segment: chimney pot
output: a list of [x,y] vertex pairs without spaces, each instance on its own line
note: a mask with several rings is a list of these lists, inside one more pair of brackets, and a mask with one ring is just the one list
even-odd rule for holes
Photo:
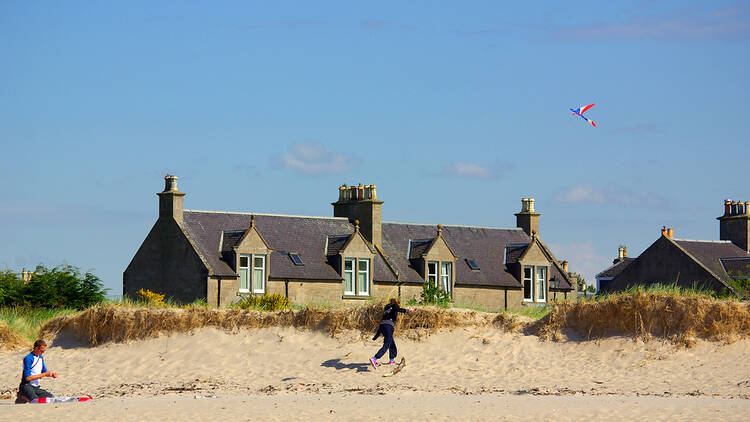
[[174,191],[178,191],[177,185],[177,181],[178,177],[175,175],[166,174],[165,179],[165,187],[164,192]]
[[625,248],[621,246],[621,247],[618,248],[618,260],[623,260],[623,259],[625,256]]
[[750,201],[745,201],[745,214],[750,214]]
[[737,214],[741,215],[746,213],[744,203],[743,201],[738,201],[737,204]]
[[343,185],[339,187],[339,201],[343,201],[345,197],[345,191],[346,189],[344,185]]
[[663,226],[661,230],[661,235],[667,237],[667,230],[666,226]]
[[736,215],[737,213],[737,201],[731,201],[731,215]]
[[563,269],[567,274],[568,270],[568,261],[563,261],[562,264]]
[[522,198],[522,207],[521,212],[527,212],[528,210],[528,198]]
[[360,183],[357,188],[357,197],[355,197],[359,200],[362,200],[364,196],[364,189],[362,184]]
[[534,202],[535,202],[534,198],[529,198],[528,201],[528,211],[533,213],[534,211],[535,213],[534,206]]
[[372,184],[374,185],[371,185],[371,199],[373,199],[377,200],[376,191],[376,185]]
[[728,199],[727,198],[724,202],[725,210],[724,215],[726,216],[730,215],[731,211],[731,201]]
[[673,239],[673,233],[674,235],[673,228],[668,228],[667,230],[667,234],[670,239]]

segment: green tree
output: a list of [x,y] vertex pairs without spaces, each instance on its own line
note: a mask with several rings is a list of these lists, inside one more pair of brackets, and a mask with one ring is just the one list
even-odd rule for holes
[[43,266],[38,266],[28,283],[24,283],[16,277],[16,281],[10,280],[2,285],[12,285],[12,294],[3,294],[2,306],[19,306],[35,308],[71,308],[82,309],[91,306],[104,300],[106,291],[98,277],[88,271],[83,275],[78,268],[67,264],[49,269]]

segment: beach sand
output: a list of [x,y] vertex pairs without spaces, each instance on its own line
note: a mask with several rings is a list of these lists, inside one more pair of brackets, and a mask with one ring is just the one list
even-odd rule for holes
[[[536,336],[506,333],[488,328],[470,328],[439,332],[417,341],[396,337],[400,355],[407,358],[407,366],[397,375],[384,379],[387,366],[373,370],[367,360],[383,343],[368,340],[372,333],[344,332],[334,337],[323,333],[291,328],[268,328],[228,332],[206,327],[189,334],[176,334],[143,341],[88,347],[63,336],[52,343],[44,357],[49,369],[60,373],[59,379],[43,378],[41,386],[59,396],[93,395],[92,402],[42,405],[11,405],[12,399],[0,400],[0,420],[20,420],[35,416],[64,420],[205,420],[223,418],[230,420],[309,420],[314,419],[365,420],[382,417],[416,420],[505,420],[580,420],[587,417],[599,420],[746,420],[750,410],[750,367],[745,364],[750,348],[750,339],[728,344],[700,341],[691,349],[655,340],[644,342],[627,338],[609,338],[593,341],[542,342]],[[17,388],[23,352],[0,351],[0,392]]]

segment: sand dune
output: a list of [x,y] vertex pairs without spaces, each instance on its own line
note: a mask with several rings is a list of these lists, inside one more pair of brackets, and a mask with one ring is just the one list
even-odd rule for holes
[[[537,419],[578,420],[592,415],[599,419],[671,419],[685,416],[692,419],[742,420],[750,409],[750,367],[744,364],[750,348],[750,339],[728,344],[700,341],[690,349],[663,342],[613,338],[591,341],[542,342],[535,336],[506,333],[489,328],[463,328],[439,332],[420,341],[398,338],[399,352],[409,360],[404,370],[392,378],[384,378],[385,366],[374,372],[366,361],[381,345],[356,331],[344,331],[334,338],[324,333],[286,328],[268,328],[228,332],[206,327],[189,334],[177,334],[135,342],[86,347],[62,336],[46,351],[47,366],[61,374],[58,380],[42,379],[42,386],[60,396],[91,394],[97,399],[91,403],[0,407],[0,420],[18,420],[32,414],[66,420],[107,416],[114,420],[183,420],[187,418],[212,419],[219,415],[234,420],[262,417],[274,420],[303,420],[328,416],[341,419],[366,419],[386,415],[409,419],[449,419],[464,415],[472,419]],[[3,371],[0,377],[0,392],[17,387],[23,351],[0,353]]]

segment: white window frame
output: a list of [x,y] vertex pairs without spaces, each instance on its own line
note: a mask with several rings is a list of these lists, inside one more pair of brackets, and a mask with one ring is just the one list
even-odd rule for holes
[[[535,277],[536,277],[534,285],[536,291],[534,297],[536,302],[546,302],[547,278],[547,267],[543,266],[536,266],[535,269]],[[540,277],[540,270],[543,274],[543,277]],[[541,290],[540,288],[539,283],[541,282]]]
[[[369,296],[370,266],[370,259],[357,259],[357,270],[356,287],[358,296]],[[360,287],[360,276],[364,275],[365,279],[365,283],[366,289],[363,291]],[[365,269],[363,270],[360,268],[363,263],[365,264]]]
[[[357,263],[355,258],[344,258],[344,295],[356,295],[356,286],[357,282],[356,273]],[[346,279],[347,275],[351,276],[351,290],[347,290],[347,283]],[[346,263],[351,263],[352,265],[351,269],[349,270],[346,269]]]
[[451,293],[452,289],[452,262],[440,262],[440,278],[441,286],[445,292]]
[[[252,254],[241,254],[238,261],[239,287],[238,291],[242,293],[250,293],[252,284],[252,274],[251,270]],[[242,288],[242,274],[243,270],[245,270],[247,282],[247,288]],[[248,262],[247,266],[241,266],[242,258],[247,258]]]
[[[524,265],[522,269],[522,274],[521,274],[523,282],[523,302],[533,302],[534,294],[534,278],[535,270],[534,266],[528,266]],[[526,297],[526,285],[527,281],[529,284],[529,293],[530,297]],[[527,278],[525,274],[527,269],[531,270],[530,271],[530,277]]]
[[[432,286],[437,287],[438,287],[438,274],[440,263],[437,261],[428,261],[427,264],[427,275],[426,280],[428,283],[432,283]],[[432,263],[434,266],[434,272],[430,272],[430,267]]]
[[[253,293],[257,293],[264,294],[266,286],[266,256],[261,254],[252,254],[252,270],[251,284]],[[261,289],[255,289],[255,271],[259,269],[261,270]],[[256,258],[261,258],[262,262],[262,266],[256,268],[255,261]]]

